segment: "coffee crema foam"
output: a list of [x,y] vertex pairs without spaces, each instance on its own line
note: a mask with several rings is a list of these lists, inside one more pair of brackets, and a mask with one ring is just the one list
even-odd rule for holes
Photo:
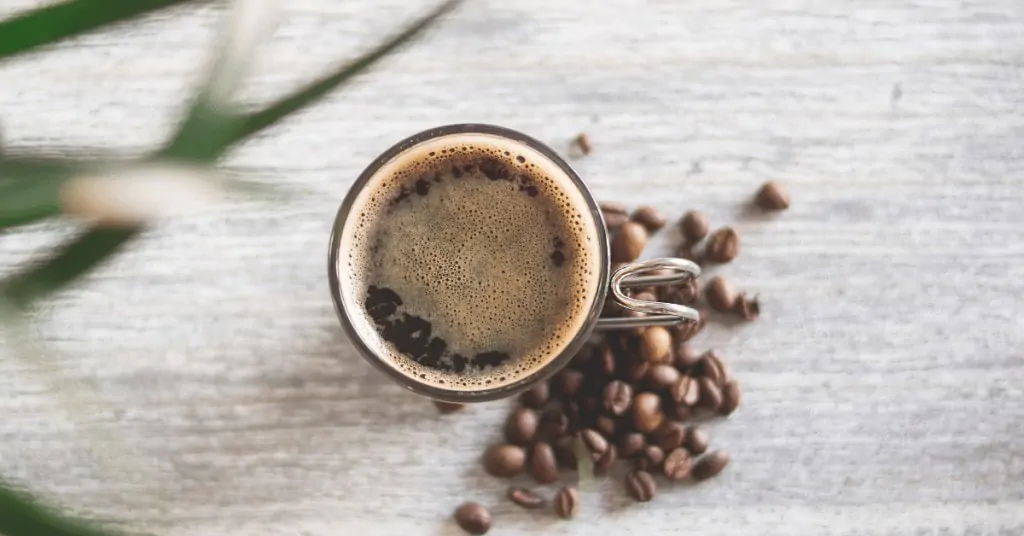
[[584,326],[599,288],[602,262],[597,225],[582,193],[556,164],[523,143],[489,134],[469,133],[438,137],[409,148],[381,167],[358,194],[343,231],[338,268],[346,307],[361,339],[390,365],[417,380],[441,388],[468,391],[501,387],[530,375],[559,355]]

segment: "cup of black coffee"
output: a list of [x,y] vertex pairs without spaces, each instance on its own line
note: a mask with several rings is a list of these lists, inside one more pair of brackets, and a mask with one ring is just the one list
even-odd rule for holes
[[[339,210],[330,240],[328,277],[333,300],[342,325],[359,351],[371,364],[408,389],[434,399],[451,402],[476,402],[512,396],[563,368],[595,329],[615,329],[698,320],[698,312],[686,306],[634,299],[626,289],[682,281],[700,275],[696,264],[682,259],[657,259],[630,264],[610,275],[608,235],[598,205],[576,172],[547,146],[519,132],[491,125],[461,124],[430,129],[403,140],[378,157],[356,180]],[[649,314],[638,318],[599,318],[608,292],[622,306]]]

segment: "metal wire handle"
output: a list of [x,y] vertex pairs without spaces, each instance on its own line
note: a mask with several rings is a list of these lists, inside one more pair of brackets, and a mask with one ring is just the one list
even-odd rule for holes
[[[630,318],[600,318],[595,329],[608,330],[616,330],[650,326],[666,326],[675,325],[685,321],[697,322],[700,317],[698,310],[681,305],[657,301],[642,300],[629,296],[623,290],[627,288],[647,287],[685,282],[700,276],[700,268],[693,262],[678,258],[659,258],[627,264],[616,271],[611,277],[610,286],[611,294],[619,305],[645,314],[649,316]],[[674,270],[671,274],[645,276],[641,274],[664,269]]]

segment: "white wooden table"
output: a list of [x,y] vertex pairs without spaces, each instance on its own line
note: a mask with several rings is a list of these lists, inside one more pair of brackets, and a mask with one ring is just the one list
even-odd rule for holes
[[[473,1],[428,38],[317,108],[231,155],[227,167],[297,192],[287,204],[238,203],[216,214],[164,224],[85,282],[47,303],[37,325],[52,355],[38,364],[0,358],[0,472],[62,503],[138,531],[164,535],[309,534],[457,534],[449,512],[465,498],[493,506],[494,533],[767,535],[1018,535],[1024,533],[1024,324],[1018,310],[1024,290],[1024,6],[1019,0],[843,1],[609,0],[601,1]],[[589,132],[595,153],[573,161],[600,199],[652,203],[672,216],[696,207],[743,232],[742,257],[721,271],[763,299],[763,318],[753,325],[711,329],[698,344],[722,350],[746,386],[744,407],[713,430],[715,444],[732,452],[734,462],[719,479],[700,486],[665,490],[650,504],[630,505],[616,477],[586,495],[581,517],[570,524],[520,511],[503,500],[506,483],[484,475],[475,459],[497,437],[507,403],[490,403],[447,417],[376,373],[360,359],[339,329],[325,284],[325,248],[334,211],[358,171],[392,142],[428,126],[465,121],[491,122],[523,130],[565,152],[578,131]],[[206,9],[165,14],[140,26],[89,36],[57,50],[0,65],[0,129],[10,145],[105,146],[134,153],[155,146],[169,131],[217,27],[219,10]],[[254,70],[249,99],[267,98],[366,47],[429,2],[296,0]],[[47,224],[0,236],[0,265],[8,271],[56,242],[68,229]],[[794,206],[780,217],[749,216],[742,206],[758,185],[770,177],[790,185]],[[0,0],[0,15],[28,6],[31,0]],[[672,230],[659,243],[666,253],[678,235]]]

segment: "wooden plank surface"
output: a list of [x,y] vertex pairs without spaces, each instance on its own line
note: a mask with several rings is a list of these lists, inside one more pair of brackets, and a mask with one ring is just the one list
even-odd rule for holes
[[[1024,290],[1024,4],[1017,0],[765,1],[613,0],[603,1],[471,1],[428,39],[313,110],[231,155],[228,168],[295,191],[285,203],[238,202],[215,214],[162,224],[124,255],[47,304],[37,323],[49,356],[36,362],[0,358],[0,472],[91,514],[157,534],[458,534],[448,514],[469,497],[494,507],[495,533],[765,535],[1024,534],[1024,323],[1018,309]],[[589,132],[595,153],[573,162],[600,199],[653,203],[672,216],[694,206],[743,232],[742,257],[720,271],[763,298],[763,318],[756,324],[710,330],[698,344],[722,350],[746,386],[744,407],[713,430],[715,444],[732,452],[734,462],[722,477],[703,486],[664,490],[651,504],[629,505],[616,477],[585,496],[582,517],[569,524],[519,511],[502,500],[505,484],[481,473],[475,458],[497,436],[507,403],[490,403],[445,417],[370,369],[346,342],[332,310],[324,273],[327,236],[337,206],[357,172],[391,143],[425,127],[464,121],[491,122],[525,131],[566,152],[575,133]],[[167,134],[215,34],[219,9],[181,10],[0,66],[0,130],[10,146],[107,147],[134,153],[155,145]],[[253,70],[247,99],[265,99],[366,47],[428,2],[295,0]],[[7,271],[37,255],[69,230],[48,224],[0,236],[0,266]],[[742,206],[767,177],[785,181],[793,191],[793,208],[777,217],[750,216]],[[29,0],[0,0],[0,17],[29,5]],[[666,253],[678,236],[671,230],[650,250]]]

